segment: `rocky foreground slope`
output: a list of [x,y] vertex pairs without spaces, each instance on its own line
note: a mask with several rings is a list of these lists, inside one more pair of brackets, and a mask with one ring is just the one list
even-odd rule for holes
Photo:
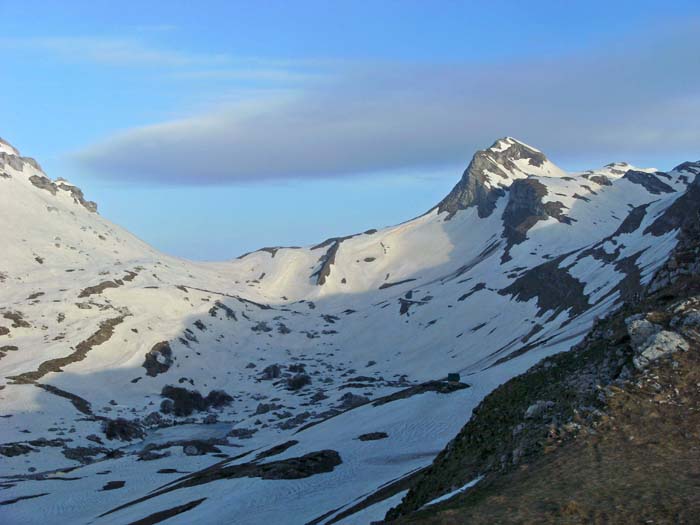
[[[666,173],[619,163],[580,173],[565,173],[539,151],[510,137],[476,154],[453,191],[430,212],[397,226],[331,239],[307,248],[270,247],[223,263],[195,263],[163,255],[100,216],[78,188],[65,181],[51,181],[35,162],[0,142],[0,414],[0,512],[9,523],[38,523],[49,513],[71,523],[155,523],[178,516],[179,522],[234,523],[370,523],[407,498],[389,517],[406,519],[429,499],[448,492],[503,465],[516,465],[540,445],[526,426],[523,441],[503,442],[497,432],[485,460],[440,453],[489,393],[543,359],[578,346],[595,323],[621,307],[640,302],[649,286],[667,286],[658,273],[672,254],[680,254],[687,223],[698,213],[695,181],[700,165],[688,162]],[[532,404],[525,394],[506,421],[522,418],[522,409],[538,414],[561,410],[562,426],[577,405],[559,407],[554,393],[543,392]],[[425,468],[439,472],[431,482]],[[616,380],[616,370],[600,376]]]
[[680,228],[678,246],[642,294],[596,324],[583,341],[569,352],[550,357],[496,389],[473,411],[472,418],[414,483],[400,505],[388,512],[387,520],[392,523],[659,523],[695,523],[700,510],[700,182],[697,178],[687,192],[659,220],[659,227]]

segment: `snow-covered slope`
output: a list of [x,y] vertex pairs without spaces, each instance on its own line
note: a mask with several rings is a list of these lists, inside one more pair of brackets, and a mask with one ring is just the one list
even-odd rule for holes
[[[676,244],[676,230],[658,219],[700,172],[700,164],[687,163],[667,173],[617,163],[583,173],[566,173],[533,148],[509,137],[476,154],[453,191],[430,212],[400,225],[329,240],[307,248],[265,248],[232,261],[213,264],[194,263],[162,254],[100,216],[79,189],[67,182],[47,179],[36,162],[0,141],[0,467],[3,523],[39,523],[50,513],[70,523],[131,523],[154,514],[181,523],[369,523],[395,504],[401,481],[427,465],[469,418],[472,408],[493,388],[548,355],[567,350],[581,339],[593,321],[639,293]],[[452,373],[460,373],[460,381],[444,381]]]

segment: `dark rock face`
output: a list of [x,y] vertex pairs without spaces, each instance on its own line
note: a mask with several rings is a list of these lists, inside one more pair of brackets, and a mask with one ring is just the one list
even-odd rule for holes
[[107,439],[111,440],[130,441],[142,438],[145,434],[140,424],[121,418],[103,421],[102,427]]
[[348,392],[339,398],[338,409],[346,410],[358,407],[368,403],[370,401],[366,396],[358,395]]
[[318,474],[330,472],[337,466],[342,464],[342,459],[336,450],[322,450],[297,457],[261,464],[254,462],[246,463],[239,465],[224,466],[217,469],[213,468],[198,472],[190,476],[178,484],[173,486],[172,490],[179,488],[195,486],[221,479],[231,479],[243,477],[257,477],[269,480],[280,480],[303,479]]
[[154,377],[160,374],[168,371],[173,362],[172,349],[167,341],[161,341],[163,342],[156,343],[146,355],[144,362],[142,365],[146,370],[146,374],[151,377]]
[[542,200],[547,193],[546,187],[535,179],[523,179],[512,182],[508,203],[502,217],[504,225],[504,236],[508,241],[509,246],[523,242],[526,238],[526,233],[537,221],[547,219],[548,215]]
[[276,410],[283,408],[283,405],[278,404],[274,403],[259,403],[253,415],[260,415],[265,414],[271,411]]
[[8,154],[4,152],[0,152],[0,166],[4,167],[4,165],[8,165],[15,170],[19,171],[23,171],[23,164],[22,160],[18,155]]
[[13,457],[30,453],[31,452],[36,452],[36,449],[28,445],[19,443],[12,443],[10,444],[0,445],[0,455],[8,457]]
[[256,469],[262,479],[301,479],[317,474],[331,472],[334,468],[342,463],[340,455],[335,450],[323,450],[318,452],[314,452],[297,458],[292,458],[288,459],[261,465]]
[[[665,287],[671,285],[679,286],[676,283],[691,276],[700,276],[700,264],[698,240],[700,236],[700,176],[696,176],[694,180],[683,195],[676,200],[660,217],[645,230],[655,235],[661,235],[679,228],[677,245],[667,262],[657,273],[648,287],[649,293],[657,293]],[[694,163],[700,174],[700,162]]]
[[262,333],[268,333],[272,331],[272,328],[264,321],[260,321],[250,328],[253,332]]
[[[85,200],[83,192],[79,188],[65,183],[64,179],[59,179],[55,182],[43,175],[31,175],[28,180],[36,187],[49,192],[53,195],[56,195],[59,189],[70,192],[75,203],[85,207],[89,212],[97,212],[97,203]],[[34,158],[20,156],[19,152],[13,147],[0,139],[0,143],[10,148],[14,153],[9,154],[4,152],[0,152],[0,168],[7,164],[15,170],[20,171],[24,171],[24,164],[28,164],[39,172],[43,172],[42,168]],[[10,176],[5,174],[8,178]]]
[[612,186],[612,183],[608,177],[604,175],[595,175],[589,177],[589,180],[598,184],[602,186]]
[[53,195],[56,195],[58,188],[51,180],[43,176],[33,175],[29,177],[29,181],[37,188],[45,190],[49,192]]
[[447,219],[451,218],[458,211],[473,206],[477,207],[479,217],[485,218],[491,214],[499,197],[505,195],[505,191],[487,184],[488,172],[502,176],[507,180],[504,170],[509,171],[521,171],[514,161],[526,159],[530,165],[538,167],[543,165],[547,158],[541,153],[533,150],[522,144],[515,142],[501,152],[492,148],[497,148],[502,139],[494,144],[490,149],[477,152],[459,182],[447,196],[437,205],[438,213],[448,212]]
[[449,394],[463,389],[470,388],[470,385],[462,382],[448,381],[429,381],[412,386],[380,398],[376,399],[371,403],[374,407],[379,406],[402,399],[406,399],[416,395],[420,395],[427,392],[435,392],[441,394]]
[[28,164],[37,170],[43,172],[43,170],[37,160],[31,157],[20,157],[20,160],[25,163]]
[[[113,336],[115,328],[125,320],[126,314],[118,317],[106,320],[100,323],[100,328],[87,339],[77,344],[74,352],[67,356],[46,361],[40,364],[36,371],[28,372],[22,374],[11,378],[18,383],[30,383],[39,379],[50,372],[62,372],[63,367],[75,362],[82,361],[93,347],[100,345],[107,341]],[[51,385],[42,385],[43,388]]]
[[373,433],[368,433],[360,435],[357,439],[361,441],[371,441],[384,439],[388,438],[388,434],[385,432],[371,432]]
[[672,171],[677,172],[686,172],[693,175],[697,175],[700,174],[700,161],[693,162],[689,161],[681,164],[675,167]]
[[298,246],[277,246],[275,247],[264,247],[257,250],[251,252],[247,252],[237,257],[236,259],[242,259],[251,254],[261,252],[265,252],[270,254],[273,259],[277,252],[282,249],[286,249],[290,250],[295,249],[302,249]]
[[261,376],[261,380],[270,380],[279,378],[281,374],[281,370],[280,365],[274,364],[268,366],[262,371]]
[[476,155],[467,169],[463,174],[461,179],[453,189],[438,205],[438,213],[447,212],[446,220],[452,218],[458,210],[466,209],[472,206],[477,206],[478,214],[481,218],[487,217],[492,213],[498,199],[505,194],[504,190],[488,188],[485,184],[485,177],[482,171],[486,162]]
[[293,376],[287,379],[286,383],[287,389],[295,391],[300,389],[307,385],[311,384],[311,379],[309,375],[304,373],[298,373]]
[[32,326],[26,321],[25,321],[22,313],[17,311],[10,311],[3,313],[3,318],[12,321],[12,328],[29,328]]
[[202,395],[197,391],[191,391],[183,388],[166,385],[161,391],[161,395],[169,399],[173,402],[173,415],[182,417],[191,415],[195,411],[203,411],[207,409],[207,405]]
[[101,447],[76,447],[72,448],[65,448],[61,451],[66,458],[85,464],[88,464],[93,462],[97,456],[109,453],[108,449]]
[[117,288],[120,286],[117,282],[111,281],[103,281],[97,285],[88,287],[82,290],[78,296],[79,298],[83,298],[88,297],[95,294],[100,294],[105,290],[109,288]]
[[503,236],[507,242],[505,252],[502,258],[502,262],[507,262],[510,258],[509,250],[514,245],[524,242],[527,238],[527,233],[538,221],[547,219],[551,217],[562,223],[571,224],[572,220],[563,213],[565,206],[558,202],[551,202],[543,203],[543,198],[548,193],[546,187],[535,178],[515,180],[510,187],[508,203],[502,217],[504,226]]
[[649,173],[634,170],[630,170],[622,177],[625,179],[633,183],[642,185],[648,192],[657,195],[663,193],[673,193],[674,189],[654,175]]
[[206,396],[205,400],[210,408],[220,408],[229,405],[233,401],[233,397],[228,394],[222,390],[213,390]]
[[621,234],[631,233],[637,230],[640,226],[643,220],[646,215],[646,211],[649,205],[650,204],[643,204],[632,209],[618,228],[611,237],[615,237]]
[[165,385],[161,392],[161,396],[167,398],[161,405],[161,411],[164,413],[172,413],[178,417],[185,417],[190,415],[197,410],[199,412],[208,410],[210,408],[220,408],[229,404],[233,401],[233,398],[225,392],[220,390],[213,390],[205,397],[195,390],[189,390],[184,388]]
[[72,196],[75,203],[80,205],[89,211],[93,213],[97,213],[97,204],[92,201],[87,201],[84,197],[83,191],[75,186],[63,183],[59,183],[58,188],[69,192]]
[[238,320],[235,311],[220,301],[216,301],[214,306],[209,310],[209,315],[213,317],[217,316],[219,310],[223,310],[227,319],[236,321]]
[[386,282],[379,286],[379,289],[386,289],[395,286],[403,284],[417,280],[414,278],[408,278],[410,279],[405,279],[400,281],[392,282]]
[[239,439],[249,439],[259,430],[254,428],[235,428],[230,431],[226,436],[233,437]]
[[[700,210],[700,177],[695,176],[694,180],[688,187],[685,193],[681,196],[670,206],[650,225],[644,230],[644,234],[651,233],[656,236],[660,236],[673,230],[678,229],[690,231],[694,229],[697,222],[697,217]],[[689,170],[695,166],[699,174],[700,172],[700,162],[692,164],[688,163],[680,166],[690,173],[695,173]]]
[[[629,170],[628,172],[624,174],[622,178],[627,180],[635,184],[638,184],[642,186],[650,193],[657,195],[664,193],[673,193],[674,189],[664,182],[660,180],[656,175],[642,171]],[[664,173],[658,173],[658,175],[668,176]]]
[[291,440],[284,443],[271,447],[271,448],[257,454],[255,458],[257,460],[259,460],[276,455],[278,455],[284,452],[288,449],[297,444],[298,444],[298,440]]
[[109,481],[102,487],[101,491],[106,491],[113,490],[121,488],[125,486],[125,481]]
[[1,359],[5,356],[7,352],[12,351],[18,351],[19,349],[17,346],[13,345],[2,345],[4,346],[0,346],[0,359]]
[[[184,477],[159,490],[154,491],[145,496],[119,506],[101,515],[104,516],[122,509],[179,489],[198,486],[225,479],[233,479],[246,477],[273,480],[286,480],[307,478],[319,474],[331,472],[343,462],[337,451],[327,449],[310,453],[303,456],[260,464],[257,460],[237,465],[228,465],[224,461]],[[156,523],[154,520],[147,523]]]
[[311,248],[313,250],[328,247],[324,255],[319,258],[320,267],[310,276],[313,280],[314,278],[317,285],[324,285],[330,273],[332,264],[334,264],[336,255],[341,243],[347,240],[360,235],[373,235],[378,230],[370,229],[361,234],[357,234],[340,237],[335,237],[327,239]]
[[291,418],[287,419],[278,425],[278,428],[285,430],[289,430],[297,427],[303,424],[313,416],[309,411],[304,411]]
[[342,239],[338,239],[333,241],[332,245],[320,259],[320,267],[311,277],[316,277],[316,285],[324,285],[329,275],[330,275],[331,267],[334,264],[336,255],[342,241]]
[[500,295],[512,295],[516,300],[526,302],[533,298],[537,299],[540,315],[548,311],[553,311],[553,315],[557,315],[559,312],[570,309],[572,314],[578,314],[590,307],[588,296],[584,294],[584,285],[570,275],[566,269],[558,268],[566,254],[557,258],[530,269],[517,279],[509,286],[499,291]]

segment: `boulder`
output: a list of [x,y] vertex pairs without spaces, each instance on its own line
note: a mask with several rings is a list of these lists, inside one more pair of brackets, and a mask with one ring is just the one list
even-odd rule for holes
[[637,349],[645,345],[648,339],[655,334],[661,331],[661,327],[638,315],[629,317],[625,321],[628,333],[631,339],[632,348]]
[[640,347],[638,352],[633,359],[634,366],[638,369],[642,369],[649,365],[653,361],[677,351],[687,351],[689,346],[685,339],[677,333],[663,330],[657,333],[648,338],[644,345]]

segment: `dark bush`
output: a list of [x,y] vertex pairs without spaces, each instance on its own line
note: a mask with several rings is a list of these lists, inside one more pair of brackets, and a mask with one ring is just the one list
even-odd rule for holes
[[225,391],[221,390],[212,390],[207,396],[205,400],[209,406],[215,408],[219,408],[230,404],[233,400],[232,396],[228,395]]
[[173,414],[179,417],[191,415],[193,411],[203,411],[208,408],[205,400],[199,392],[195,390],[188,390],[184,388],[167,385],[161,390],[161,395],[173,401]]
[[288,390],[298,390],[311,383],[311,379],[310,376],[304,373],[299,373],[287,379],[286,383]]
[[123,441],[130,441],[135,439],[142,438],[145,434],[140,424],[122,418],[118,418],[113,420],[107,420],[103,421],[102,426],[103,431],[108,440],[112,440],[117,439]]
[[166,413],[173,413],[175,416],[182,417],[191,415],[194,411],[206,411],[211,407],[216,408],[220,408],[231,403],[234,399],[223,390],[213,390],[204,398],[198,391],[167,385],[161,390],[161,396],[168,398],[161,403],[161,412]]
[[279,365],[275,364],[267,366],[263,371],[261,375],[261,379],[266,380],[276,379],[280,377],[281,373],[281,369]]

